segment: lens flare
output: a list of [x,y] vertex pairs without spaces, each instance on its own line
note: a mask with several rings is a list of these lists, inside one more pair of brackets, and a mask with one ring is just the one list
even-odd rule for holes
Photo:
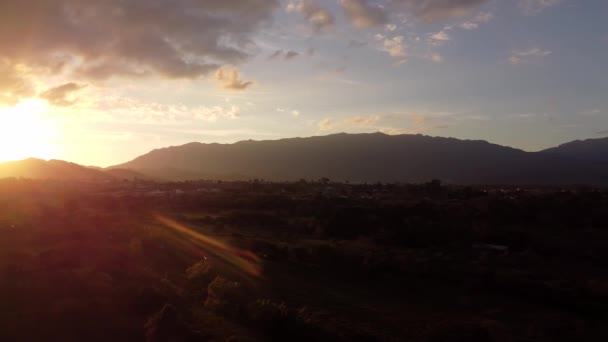
[[253,252],[237,249],[219,240],[212,238],[194,230],[174,220],[161,215],[156,215],[156,220],[176,232],[187,238],[189,242],[201,251],[217,258],[246,275],[252,277],[258,278],[262,276],[262,268],[261,259]]

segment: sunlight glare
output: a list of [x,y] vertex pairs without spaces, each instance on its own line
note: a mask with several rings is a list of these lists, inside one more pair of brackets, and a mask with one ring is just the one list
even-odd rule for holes
[[48,112],[49,107],[46,101],[35,99],[26,99],[17,104],[16,106],[7,108],[0,108],[0,161],[20,160],[32,157],[49,160],[55,156],[55,151],[52,142],[57,133],[53,123],[43,116]]

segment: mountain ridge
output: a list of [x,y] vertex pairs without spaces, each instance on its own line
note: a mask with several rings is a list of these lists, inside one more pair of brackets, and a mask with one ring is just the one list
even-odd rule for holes
[[580,159],[604,163],[608,163],[608,137],[603,138],[597,138],[571,141],[560,145],[556,147],[546,149],[540,152],[560,156],[580,160]]
[[200,179],[227,180],[247,180],[256,178],[277,181],[328,178],[338,181],[367,182],[424,182],[434,178],[457,184],[575,184],[608,185],[608,138],[577,140],[537,152],[530,152],[481,140],[435,137],[418,134],[388,135],[380,132],[357,134],[340,133],[323,136],[284,138],[276,140],[245,140],[230,144],[191,142],[186,144],[155,149],[130,161],[106,168],[89,167],[58,160],[47,161],[31,158],[20,161],[0,163],[0,178],[16,177],[33,178],[103,180],[139,179],[177,181]]
[[13,178],[40,179],[68,180],[89,181],[106,181],[138,178],[141,179],[148,179],[149,177],[132,170],[114,169],[108,170],[96,167],[84,166],[74,163],[56,159],[46,160],[35,158],[28,158],[23,160],[0,162],[0,179]]
[[[179,180],[197,178],[220,179],[244,179],[261,178],[271,180],[294,180],[302,178],[311,179],[326,177],[337,180],[362,181],[394,181],[419,182],[434,178],[462,184],[550,184],[606,184],[605,169],[594,166],[572,165],[572,158],[548,151],[528,152],[511,147],[498,145],[482,140],[468,140],[420,135],[388,135],[381,133],[351,134],[339,133],[325,136],[301,137],[259,141],[245,140],[231,144],[205,143],[196,142],[153,150],[128,162],[110,168],[126,168],[149,174],[160,173],[165,178]],[[170,168],[176,172],[173,177]]]

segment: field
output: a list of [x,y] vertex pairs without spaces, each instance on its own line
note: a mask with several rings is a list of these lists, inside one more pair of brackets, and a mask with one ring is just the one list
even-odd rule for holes
[[338,184],[327,179],[289,183],[245,182],[210,182],[157,183],[149,181],[67,182],[11,179],[0,181],[0,341],[448,341],[608,341],[608,191],[588,188],[478,187],[445,186],[436,181],[426,184]]

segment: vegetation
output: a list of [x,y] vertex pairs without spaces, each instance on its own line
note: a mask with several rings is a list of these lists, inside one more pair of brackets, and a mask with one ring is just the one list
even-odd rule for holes
[[577,188],[447,187],[437,181],[426,184],[339,184],[327,179],[286,183],[204,181],[160,184],[152,181],[43,181],[7,179],[0,182],[0,341],[501,341],[598,341],[607,339],[608,285],[608,220],[608,190]]

